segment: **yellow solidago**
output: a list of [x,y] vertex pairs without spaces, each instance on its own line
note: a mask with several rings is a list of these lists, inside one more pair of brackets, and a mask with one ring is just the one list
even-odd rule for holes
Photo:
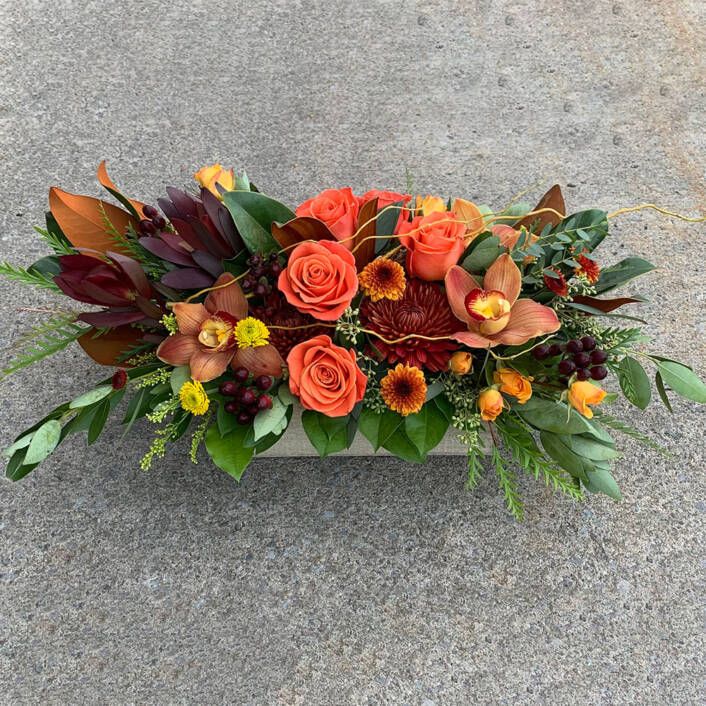
[[260,320],[253,317],[247,317],[236,324],[234,331],[235,340],[239,348],[257,347],[267,345],[270,333],[265,324]]
[[197,381],[186,381],[180,389],[179,395],[182,408],[187,411],[195,415],[202,415],[206,413],[209,407],[209,399],[201,383]]

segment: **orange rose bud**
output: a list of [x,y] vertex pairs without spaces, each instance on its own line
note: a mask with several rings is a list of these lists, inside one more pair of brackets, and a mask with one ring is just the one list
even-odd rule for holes
[[473,357],[471,353],[464,351],[456,351],[451,357],[449,361],[449,368],[455,375],[465,375],[471,370],[472,366]]
[[504,402],[502,396],[499,391],[492,388],[487,388],[481,392],[478,401],[478,406],[481,412],[481,418],[486,421],[492,421],[496,419],[502,411]]
[[568,393],[568,399],[572,406],[584,416],[589,419],[593,417],[593,412],[588,404],[599,404],[605,397],[607,393],[602,389],[586,381],[577,381],[571,384]]
[[216,185],[217,183],[227,191],[235,189],[235,181],[233,169],[227,170],[217,163],[211,166],[202,168],[194,174],[194,178],[198,181],[201,186],[206,188],[217,197],[222,200],[222,196]]
[[517,398],[520,404],[524,404],[529,400],[532,395],[532,389],[531,385],[532,377],[526,377],[508,368],[502,368],[494,371],[494,379],[496,383],[500,383],[500,391]]

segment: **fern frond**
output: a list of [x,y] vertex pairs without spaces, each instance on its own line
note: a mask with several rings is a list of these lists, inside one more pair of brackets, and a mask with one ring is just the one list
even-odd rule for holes
[[668,458],[672,459],[675,457],[664,448],[636,429],[624,422],[604,413],[596,412],[594,415],[595,420],[601,424],[612,429],[619,431],[633,438]]
[[0,264],[0,273],[13,281],[17,281],[22,284],[61,293],[60,289],[54,282],[52,278],[31,268],[28,270],[21,267],[13,266],[6,262]]
[[79,326],[68,317],[57,317],[51,319],[46,323],[30,331],[19,340],[19,344],[28,346],[5,366],[1,372],[0,381],[11,374],[61,350],[92,329],[88,327]]
[[43,241],[49,245],[56,255],[71,255],[76,254],[77,251],[66,241],[50,231],[34,226],[34,230],[39,233]]
[[476,449],[468,447],[468,479],[466,483],[466,488],[470,490],[475,489],[480,484],[482,465],[480,461],[479,454]]
[[523,508],[517,487],[517,482],[514,473],[510,470],[508,462],[504,459],[495,444],[492,449],[492,461],[495,467],[495,471],[498,478],[500,488],[503,492],[504,498],[508,511],[518,520],[523,520]]

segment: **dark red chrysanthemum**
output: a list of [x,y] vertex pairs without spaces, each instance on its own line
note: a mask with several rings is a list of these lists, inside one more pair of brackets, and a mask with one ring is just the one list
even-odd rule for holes
[[546,275],[544,277],[545,286],[559,296],[566,296],[568,293],[568,288],[566,280],[563,274],[559,271],[553,268],[550,268],[558,277],[550,277]]
[[[275,346],[284,360],[295,345],[318,335],[330,333],[330,329],[322,326],[311,326],[317,323],[315,319],[310,316],[301,313],[289,305],[278,292],[274,292],[267,298],[266,306],[252,309],[252,315],[264,322],[268,327],[270,333],[269,342]],[[271,328],[274,326],[281,326],[286,328]]]
[[[447,336],[464,328],[463,324],[453,315],[444,292],[439,285],[411,277],[408,281],[403,297],[396,301],[385,299],[375,302],[365,299],[361,307],[360,316],[363,327],[374,331],[387,340],[395,340],[410,334],[417,334],[429,337]],[[431,340],[412,338],[393,344],[387,344],[371,335],[371,344],[389,362],[393,364],[400,362],[408,366],[413,366],[435,372],[446,369],[452,352],[458,348],[458,344],[449,340]]]

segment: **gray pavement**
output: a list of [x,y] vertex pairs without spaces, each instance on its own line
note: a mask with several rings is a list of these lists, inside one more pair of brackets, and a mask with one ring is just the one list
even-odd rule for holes
[[[616,465],[624,502],[592,497],[582,506],[551,495],[531,479],[521,479],[528,520],[518,525],[506,515],[489,468],[478,492],[463,491],[464,459],[446,457],[423,469],[387,459],[262,460],[237,484],[206,462],[192,467],[180,446],[146,474],[136,467],[149,442],[145,424],[126,442],[115,427],[90,448],[77,437],[23,483],[0,483],[0,702],[10,704],[496,704],[696,704],[704,699],[704,485],[706,410],[676,399],[674,418],[656,403],[645,415],[625,406],[617,410],[676,454],[671,462],[624,437],[625,458]],[[702,2],[500,2],[455,0],[183,2],[30,2],[0,4],[0,256],[27,265],[44,253],[30,226],[42,221],[49,185],[99,196],[94,170],[104,157],[115,181],[133,196],[152,203],[168,183],[185,184],[195,169],[216,160],[247,170],[257,185],[292,205],[330,185],[404,187],[407,167],[418,189],[498,205],[540,179],[562,182],[570,208],[616,208],[649,200],[689,214],[706,211],[703,36],[706,8]],[[654,351],[672,354],[706,375],[703,261],[705,230],[643,212],[617,220],[603,254],[608,261],[641,254],[660,268],[630,288],[652,300],[643,306]],[[3,446],[22,427],[102,374],[76,347],[7,381],[0,391]],[[59,300],[3,283],[2,340],[7,345],[36,319],[16,309]]]

